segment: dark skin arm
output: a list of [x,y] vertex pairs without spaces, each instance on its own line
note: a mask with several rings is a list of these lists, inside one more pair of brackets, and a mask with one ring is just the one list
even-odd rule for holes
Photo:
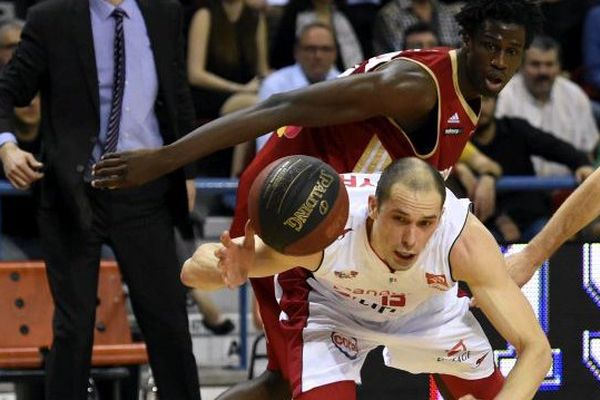
[[435,85],[428,73],[414,63],[402,59],[385,64],[385,68],[369,73],[360,74],[312,85],[306,88],[275,95],[253,107],[223,117],[202,126],[176,142],[158,149],[109,154],[94,166],[94,186],[101,188],[116,188],[138,186],[214,152],[255,138],[264,133],[289,125],[311,127],[326,126],[358,121],[377,116],[387,116],[393,118],[407,133],[417,129],[436,105],[437,93]]

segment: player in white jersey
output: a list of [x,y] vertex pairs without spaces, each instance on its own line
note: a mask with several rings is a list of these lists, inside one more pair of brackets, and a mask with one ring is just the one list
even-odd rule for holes
[[[186,262],[182,275],[184,283],[195,286],[208,282],[217,286],[242,284],[248,276],[270,276],[299,265],[312,272],[307,278],[311,288],[307,293],[285,289],[294,286],[283,280],[276,280],[278,297],[282,310],[281,325],[304,325],[301,337],[290,337],[290,363],[298,365],[291,379],[294,399],[307,400],[331,398],[355,399],[355,382],[360,382],[360,369],[368,351],[380,345],[385,345],[384,358],[386,365],[415,373],[430,372],[455,377],[445,381],[450,399],[532,399],[550,365],[550,347],[527,301],[507,274],[501,253],[491,235],[469,211],[469,201],[459,200],[446,190],[440,174],[421,160],[407,158],[395,162],[383,172],[376,191],[350,189],[351,209],[345,234],[322,252],[302,257],[283,255],[264,245],[247,224],[245,238],[232,241],[226,231],[222,236],[222,245],[212,244],[201,246],[192,259]],[[469,285],[481,308],[495,327],[519,351],[518,361],[504,384],[494,366],[492,350],[481,328],[468,309],[468,299],[457,297],[457,280],[463,280]],[[363,180],[366,176],[353,175],[345,177],[346,184]],[[368,176],[369,183],[374,184],[377,176]]]

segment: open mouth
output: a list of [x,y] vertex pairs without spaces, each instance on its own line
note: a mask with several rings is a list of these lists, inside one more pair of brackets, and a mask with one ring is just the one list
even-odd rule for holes
[[394,251],[396,257],[401,260],[406,261],[411,261],[415,259],[417,254],[399,251]]
[[489,89],[495,92],[500,90],[502,87],[504,80],[500,77],[493,75],[489,75],[485,77],[486,85],[487,85]]

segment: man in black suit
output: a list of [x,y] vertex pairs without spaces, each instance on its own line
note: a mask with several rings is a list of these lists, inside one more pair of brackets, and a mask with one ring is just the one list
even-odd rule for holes
[[[24,189],[39,180],[41,195],[39,214],[40,232],[51,290],[56,305],[53,323],[54,340],[46,362],[46,399],[85,399],[91,355],[101,243],[111,244],[130,292],[133,308],[148,347],[151,366],[161,399],[199,399],[199,385],[188,327],[184,289],[179,280],[180,267],[175,254],[173,224],[187,213],[185,176],[182,170],[133,190],[103,191],[90,187],[91,166],[106,151],[160,146],[174,141],[192,128],[194,114],[185,75],[181,29],[181,9],[176,0],[48,0],[30,8],[20,44],[0,79],[0,155],[8,178],[15,187]],[[42,101],[42,150],[40,163],[32,155],[18,148],[11,133],[10,118],[14,107],[27,105],[39,90]]]

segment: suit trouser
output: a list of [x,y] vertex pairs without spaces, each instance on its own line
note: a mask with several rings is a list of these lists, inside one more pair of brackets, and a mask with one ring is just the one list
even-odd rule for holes
[[166,400],[189,399],[200,399],[197,371],[189,332],[184,288],[179,279],[180,267],[176,257],[171,214],[166,204],[167,180],[163,178],[139,188],[110,191],[102,191],[87,187],[87,194],[92,205],[93,217],[91,227],[79,227],[63,204],[50,209],[41,208],[39,218],[41,236],[50,287],[56,307],[53,319],[54,340],[46,362],[46,399],[51,400],[85,399],[91,358],[101,245],[104,241],[112,247],[124,279],[128,286],[133,309],[148,348],[150,363],[161,398]]

